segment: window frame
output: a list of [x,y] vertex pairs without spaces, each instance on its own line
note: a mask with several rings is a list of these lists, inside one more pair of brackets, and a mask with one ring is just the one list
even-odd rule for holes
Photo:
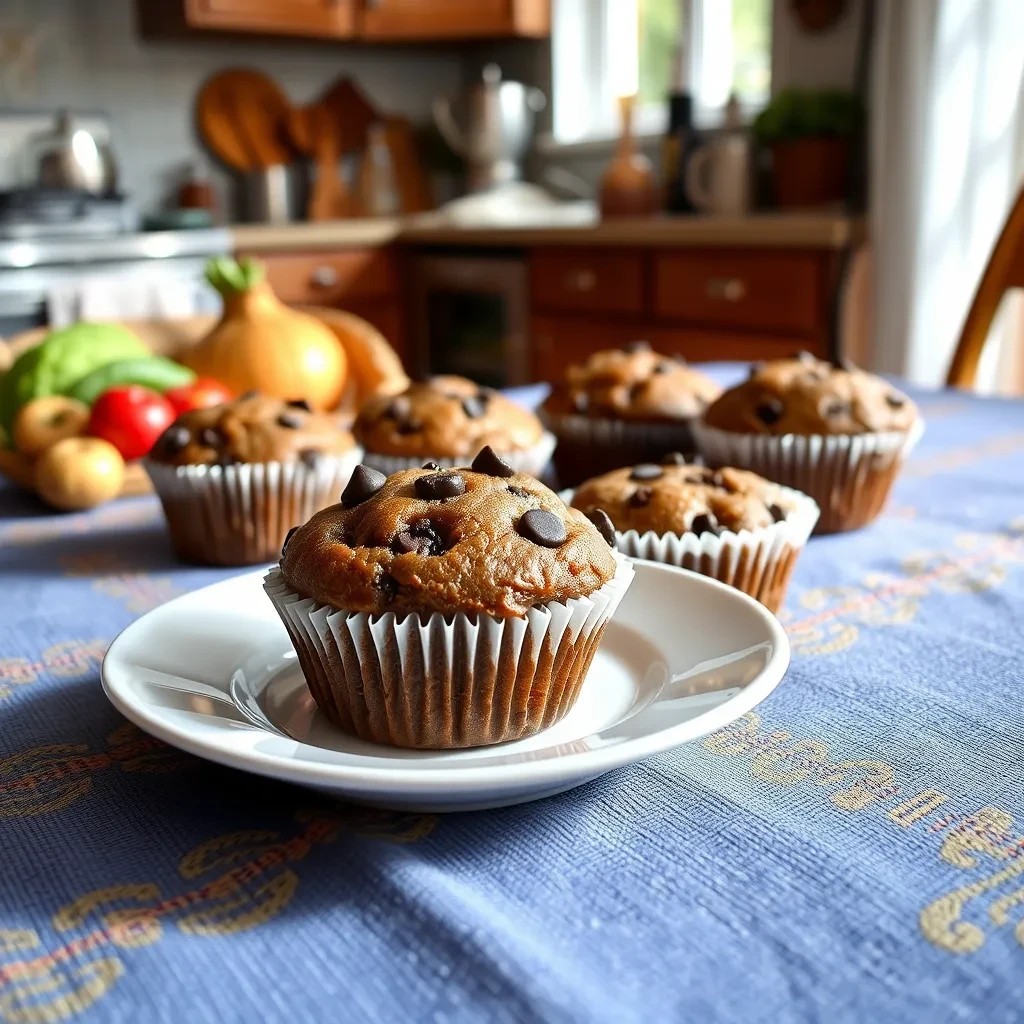
[[[554,0],[552,15],[552,133],[540,142],[543,149],[602,145],[618,137],[619,127],[616,99],[624,90],[615,86],[630,78],[630,68],[609,68],[613,35],[610,26],[628,19],[636,20],[637,0]],[[701,83],[705,76],[705,50],[704,31],[712,6],[721,0],[678,0],[684,21],[694,27],[686,36],[689,89],[694,98],[694,123],[699,129],[720,126],[724,104],[701,102]],[[666,102],[638,104],[634,112],[634,134],[643,138],[663,135],[667,126]],[[768,95],[755,101],[741,100],[741,111],[744,121],[752,120],[768,100]],[[628,64],[637,65],[635,56]]]

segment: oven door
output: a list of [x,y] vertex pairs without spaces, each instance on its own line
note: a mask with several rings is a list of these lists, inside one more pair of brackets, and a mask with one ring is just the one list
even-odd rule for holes
[[421,375],[447,373],[466,376],[481,384],[501,388],[529,382],[527,331],[527,274],[524,258],[513,256],[468,255],[464,254],[430,254],[414,258],[411,277],[414,314],[412,321],[414,371]]

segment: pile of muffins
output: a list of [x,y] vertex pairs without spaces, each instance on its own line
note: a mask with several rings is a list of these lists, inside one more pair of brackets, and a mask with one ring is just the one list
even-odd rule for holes
[[[402,394],[373,398],[360,410],[350,433],[329,415],[312,412],[300,396],[288,403],[251,393],[226,406],[185,413],[165,432],[147,466],[166,513],[172,545],[186,561],[231,565],[278,561],[264,585],[286,628],[316,705],[334,725],[365,740],[412,748],[458,748],[521,739],[555,723],[572,708],[605,628],[633,579],[632,558],[653,560],[700,572],[742,590],[777,612],[794,566],[812,531],[835,532],[863,527],[879,514],[903,460],[922,430],[914,403],[884,381],[849,365],[835,366],[805,354],[753,366],[746,381],[726,391],[682,360],[638,345],[595,353],[581,366],[571,366],[536,415],[497,392],[452,375],[411,384]],[[553,454],[563,496],[540,482]]]

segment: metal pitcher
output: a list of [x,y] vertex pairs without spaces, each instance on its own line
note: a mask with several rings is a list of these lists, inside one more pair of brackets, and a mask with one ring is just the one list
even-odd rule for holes
[[492,63],[484,67],[481,78],[456,97],[438,97],[433,103],[433,115],[438,128],[448,145],[467,162],[467,185],[471,192],[480,192],[517,180],[521,177],[521,162],[531,143],[535,116],[547,104],[542,90],[513,81],[502,81],[500,68]]

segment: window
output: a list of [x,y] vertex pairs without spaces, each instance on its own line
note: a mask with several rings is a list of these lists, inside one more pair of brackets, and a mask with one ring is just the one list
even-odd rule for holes
[[772,0],[554,0],[553,55],[554,141],[565,143],[612,137],[617,133],[615,97],[635,93],[639,95],[636,130],[643,135],[664,132],[666,115],[665,98],[673,81],[682,78],[694,97],[698,123],[714,124],[732,91],[747,110],[756,110],[766,102],[770,87],[770,48]]

